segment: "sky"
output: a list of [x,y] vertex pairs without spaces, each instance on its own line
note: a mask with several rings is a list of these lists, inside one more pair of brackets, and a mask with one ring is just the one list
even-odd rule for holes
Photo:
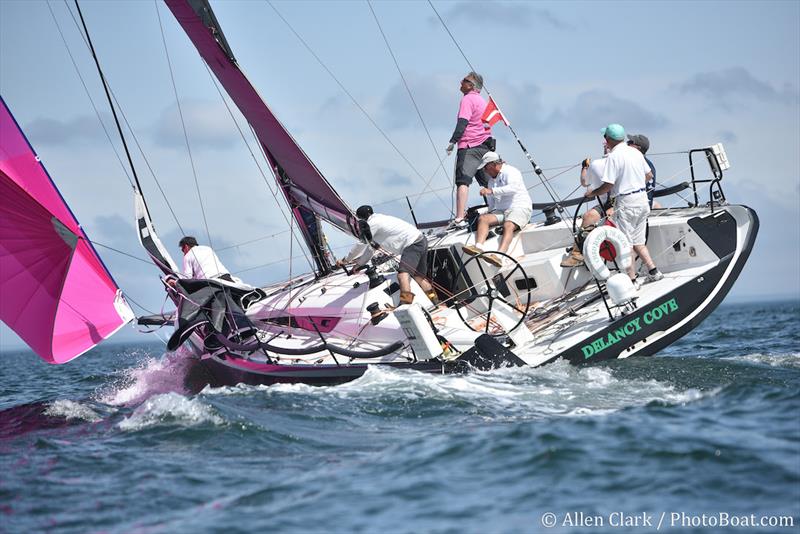
[[[439,220],[451,215],[453,158],[443,152],[455,124],[461,78],[473,68],[484,76],[485,84],[559,194],[566,197],[578,186],[577,162],[601,155],[600,128],[613,121],[649,137],[659,182],[667,186],[689,179],[687,150],[723,142],[732,165],[722,182],[728,201],[754,207],[762,223],[755,250],[728,299],[800,298],[800,173],[800,2],[432,2],[465,55],[460,51],[426,1],[365,2],[216,1],[211,4],[240,65],[264,100],[350,206],[371,203],[375,209],[411,220],[405,197],[410,196],[418,220]],[[201,59],[165,5],[156,1],[82,1],[81,7],[106,76],[133,131],[134,161],[159,234],[176,261],[181,257],[176,243],[184,232],[212,245],[229,269],[251,284],[265,284],[310,270],[301,248],[292,240],[267,167],[250,153],[256,146],[236,111],[233,120]],[[166,304],[156,268],[146,263],[134,229],[133,200],[128,174],[115,152],[123,154],[94,65],[74,22],[75,3],[0,0],[0,93],[137,313],[158,312]],[[493,127],[501,157],[522,170],[535,202],[549,200],[507,127]],[[19,339],[4,325],[0,326],[0,349],[19,345]],[[330,229],[330,244],[343,255],[352,241]],[[686,205],[678,196],[664,199],[665,206]],[[126,328],[117,338],[135,338],[134,328]],[[477,188],[471,188],[471,203],[478,203]]]

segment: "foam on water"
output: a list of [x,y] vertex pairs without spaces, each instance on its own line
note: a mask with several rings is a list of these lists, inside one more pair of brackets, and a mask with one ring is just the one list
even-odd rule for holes
[[103,418],[89,407],[81,403],[65,399],[57,400],[50,404],[43,413],[47,416],[52,417],[61,417],[70,420],[80,419],[89,422],[98,422]]
[[123,430],[137,430],[162,425],[167,425],[188,427],[209,424],[217,426],[225,424],[224,419],[214,412],[213,408],[204,403],[198,398],[188,398],[176,393],[166,393],[152,396],[139,406],[135,410],[130,416],[119,423],[118,427]]
[[191,364],[188,353],[180,349],[173,353],[168,353],[159,358],[149,357],[144,359],[136,366],[121,371],[121,377],[109,386],[98,392],[97,400],[103,403],[116,406],[125,405],[135,405],[154,395],[170,392],[186,393],[184,382],[187,370]]
[[431,402],[460,403],[475,407],[491,418],[512,419],[543,417],[604,414],[622,409],[656,403],[678,405],[693,402],[705,396],[716,394],[717,390],[706,392],[691,388],[681,390],[670,384],[656,380],[624,379],[615,377],[611,370],[599,367],[577,368],[564,360],[539,368],[510,368],[459,375],[439,375],[372,367],[359,379],[339,386],[322,388],[300,384],[279,384],[271,386],[240,386],[205,390],[202,395],[245,395],[256,390],[270,396],[300,396],[323,403],[334,402],[341,408],[341,401],[396,403],[400,401],[425,400]]
[[751,364],[766,365],[773,367],[777,367],[800,368],[800,353],[778,354],[772,354],[754,353],[741,356],[733,356],[724,359],[730,360],[746,362]]

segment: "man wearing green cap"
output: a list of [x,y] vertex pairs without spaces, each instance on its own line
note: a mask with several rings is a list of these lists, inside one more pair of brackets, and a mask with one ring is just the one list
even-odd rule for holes
[[[626,236],[631,243],[634,251],[648,268],[647,281],[656,281],[662,279],[663,275],[656,267],[646,246],[646,227],[650,209],[646,189],[646,182],[652,178],[652,172],[640,151],[624,142],[626,130],[619,124],[613,123],[600,130],[610,150],[602,179],[603,185],[594,190],[587,190],[586,197],[592,198],[610,191],[615,199],[615,210],[612,219],[615,224]],[[635,281],[637,275],[633,261],[628,269],[629,277]]]

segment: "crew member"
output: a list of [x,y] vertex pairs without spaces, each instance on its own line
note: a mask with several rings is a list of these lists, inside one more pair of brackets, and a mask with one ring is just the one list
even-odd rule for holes
[[187,278],[200,279],[221,279],[230,282],[238,282],[231,275],[226,267],[222,263],[214,251],[208,246],[199,245],[195,237],[189,236],[183,236],[179,242],[179,247],[184,255],[183,262],[183,273]]
[[356,212],[357,219],[366,222],[365,242],[355,245],[345,258],[338,261],[336,265],[340,267],[346,263],[354,261],[358,265],[365,265],[371,258],[375,248],[379,247],[399,258],[400,264],[397,277],[400,288],[400,304],[411,304],[415,296],[411,290],[410,279],[414,278],[432,302],[437,303],[436,293],[426,278],[427,268],[427,241],[423,234],[414,226],[399,218],[383,214],[376,214],[370,205],[361,205]]
[[457,143],[457,157],[455,171],[455,182],[457,186],[455,224],[463,224],[468,196],[468,189],[474,177],[483,188],[487,185],[487,179],[479,167],[483,155],[487,152],[495,149],[494,140],[491,136],[491,126],[481,121],[486,107],[486,101],[479,95],[484,85],[482,76],[474,72],[469,72],[461,81],[460,90],[463,95],[460,102],[456,126],[446,150],[449,156]]
[[[520,171],[509,164],[504,162],[496,152],[487,152],[483,157],[478,169],[483,169],[490,178],[488,185],[480,190],[480,195],[487,199],[490,212],[480,215],[476,232],[476,245],[468,245],[463,247],[464,252],[474,255],[484,252],[483,246],[487,238],[490,226],[503,225],[503,232],[498,251],[505,253],[508,249],[515,232],[521,230],[529,223],[532,212],[532,201],[526,187]],[[481,257],[498,267],[502,267],[502,261],[494,255],[485,255]]]
[[[652,174],[652,178],[648,180],[646,185],[649,204],[652,210],[654,206],[654,195],[656,184],[656,170],[652,161],[646,157],[646,154],[649,149],[650,145],[649,139],[646,136],[639,134],[628,135],[627,145],[635,147],[641,152],[650,168]],[[660,206],[656,201],[655,207],[659,208]]]
[[[646,181],[652,179],[652,172],[640,151],[624,143],[625,135],[624,128],[619,124],[611,124],[600,130],[610,148],[602,180],[603,184],[599,188],[588,190],[584,195],[589,198],[604,194],[610,191],[615,199],[615,210],[612,219],[615,224],[626,236],[631,243],[634,251],[642,259],[648,270],[647,281],[656,281],[662,279],[663,275],[658,269],[652,259],[646,244],[646,227],[650,209],[646,192]],[[632,281],[636,281],[635,262],[631,262],[628,273]]]

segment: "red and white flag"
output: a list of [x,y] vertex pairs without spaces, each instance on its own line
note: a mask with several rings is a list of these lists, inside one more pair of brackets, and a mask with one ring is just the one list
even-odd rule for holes
[[497,105],[491,96],[485,109],[481,120],[491,126],[502,120],[506,126],[510,125],[509,121],[506,118],[502,113]]

